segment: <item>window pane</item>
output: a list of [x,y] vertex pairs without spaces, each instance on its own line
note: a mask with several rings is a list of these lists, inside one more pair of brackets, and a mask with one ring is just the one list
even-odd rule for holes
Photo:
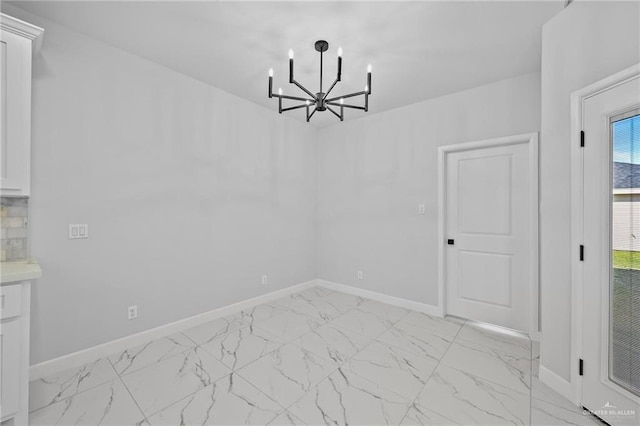
[[640,114],[612,122],[613,163],[612,214],[612,269],[609,348],[610,352],[609,375],[610,379],[635,394],[640,396]]

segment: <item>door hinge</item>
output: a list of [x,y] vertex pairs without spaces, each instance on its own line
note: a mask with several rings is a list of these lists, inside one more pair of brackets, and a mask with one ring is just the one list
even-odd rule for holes
[[584,261],[584,245],[580,245],[579,255],[579,259],[580,261]]
[[584,375],[584,364],[583,359],[579,359],[579,375],[582,376]]
[[585,135],[584,131],[581,131],[580,134],[580,147],[584,147],[585,145]]

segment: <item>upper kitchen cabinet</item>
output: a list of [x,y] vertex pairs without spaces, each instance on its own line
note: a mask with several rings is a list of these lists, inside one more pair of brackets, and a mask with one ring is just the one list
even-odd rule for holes
[[32,56],[42,38],[43,29],[4,14],[0,14],[0,139],[1,143],[0,158],[0,196],[30,196],[31,93]]

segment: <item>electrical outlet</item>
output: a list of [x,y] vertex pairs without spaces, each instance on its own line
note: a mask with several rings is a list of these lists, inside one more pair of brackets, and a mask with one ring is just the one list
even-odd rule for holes
[[88,238],[88,224],[68,224],[68,239],[84,239]]
[[421,214],[425,214],[425,205],[423,204],[419,204],[418,209],[418,213]]
[[267,275],[263,275],[262,278],[261,282],[263,286],[264,285],[267,285]]
[[137,305],[133,305],[128,307],[128,319],[131,320],[137,318],[138,313],[137,309]]
[[363,278],[363,271],[357,271],[357,279],[362,280]]

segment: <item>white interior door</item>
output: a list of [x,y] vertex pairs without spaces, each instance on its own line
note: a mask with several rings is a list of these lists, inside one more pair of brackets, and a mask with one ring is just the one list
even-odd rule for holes
[[636,217],[640,215],[640,77],[636,76],[587,98],[583,102],[583,128],[585,136],[585,145],[583,149],[583,238],[584,246],[582,299],[582,355],[583,363],[582,404],[611,425],[640,424],[640,252],[635,241],[639,237]]
[[[521,137],[506,138],[479,144],[471,144],[469,149],[460,149],[446,154],[445,226],[446,310],[448,314],[489,323],[525,332],[531,331],[530,307],[534,305],[530,291],[532,287],[532,260],[538,257],[531,249],[538,245],[530,245],[531,231],[537,231],[537,216],[531,214],[531,208],[537,208],[537,163],[530,158],[531,152],[538,152],[530,146],[537,143],[537,136],[525,135]],[[532,163],[536,169],[531,171]]]

